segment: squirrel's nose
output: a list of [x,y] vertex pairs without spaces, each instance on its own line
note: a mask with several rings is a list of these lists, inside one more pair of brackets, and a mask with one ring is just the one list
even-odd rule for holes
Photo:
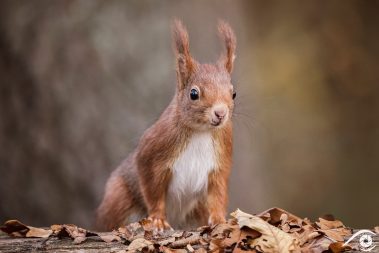
[[222,119],[226,116],[227,111],[227,107],[226,109],[223,105],[222,107],[218,107],[214,109],[214,113],[217,118],[221,120]]

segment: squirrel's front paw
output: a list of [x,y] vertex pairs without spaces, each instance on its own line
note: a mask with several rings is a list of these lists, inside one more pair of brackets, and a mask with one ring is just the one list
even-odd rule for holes
[[152,226],[153,226],[155,232],[163,232],[165,230],[173,230],[172,228],[166,220],[167,219],[162,218],[158,218],[153,216],[149,216],[148,219],[149,220],[152,222]]
[[219,214],[210,214],[208,221],[209,226],[211,226],[222,223],[225,223],[226,221],[225,217]]

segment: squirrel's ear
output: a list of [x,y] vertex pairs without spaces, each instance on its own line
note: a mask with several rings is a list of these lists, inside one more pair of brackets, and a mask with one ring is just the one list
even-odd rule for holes
[[181,21],[176,18],[173,23],[172,32],[173,36],[174,48],[176,54],[178,79],[180,88],[184,88],[187,83],[190,76],[193,72],[195,67],[195,62],[190,55],[188,33],[186,29],[183,25]]
[[232,29],[229,24],[224,21],[220,20],[218,26],[219,35],[225,44],[226,48],[226,54],[222,55],[219,61],[220,64],[224,66],[229,73],[231,73],[233,69],[233,63],[236,56],[235,57],[236,43],[236,38],[234,33]]

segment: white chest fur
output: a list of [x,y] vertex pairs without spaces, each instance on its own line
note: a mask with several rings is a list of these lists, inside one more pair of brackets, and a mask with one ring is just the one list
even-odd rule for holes
[[208,184],[208,176],[211,171],[215,169],[216,161],[214,142],[210,132],[203,132],[193,134],[186,146],[173,165],[172,172],[172,177],[168,191],[167,202],[167,213],[170,223],[179,224],[183,223],[186,217],[193,209],[199,200],[203,200]]

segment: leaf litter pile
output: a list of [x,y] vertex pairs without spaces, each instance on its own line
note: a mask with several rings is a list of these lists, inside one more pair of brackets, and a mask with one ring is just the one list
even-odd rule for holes
[[[17,220],[8,220],[0,229],[4,232],[15,237],[23,237],[44,238],[48,239],[53,238],[71,238],[74,244],[86,243],[87,239],[96,237],[106,243],[116,242],[125,246],[122,250],[112,251],[117,253],[130,252],[163,252],[167,253],[196,252],[281,252],[341,252],[359,249],[356,241],[351,245],[344,245],[345,238],[352,236],[352,229],[345,227],[342,222],[331,217],[320,218],[315,223],[306,218],[302,219],[280,208],[272,208],[258,215],[251,215],[238,210],[231,214],[232,218],[225,223],[216,225],[212,227],[207,226],[201,227],[194,231],[167,231],[160,233],[155,232],[150,221],[146,219],[120,228],[109,233],[91,232],[71,224],[59,225],[52,225],[49,229],[37,228],[25,225]],[[379,227],[375,227],[374,232],[379,233]]]

